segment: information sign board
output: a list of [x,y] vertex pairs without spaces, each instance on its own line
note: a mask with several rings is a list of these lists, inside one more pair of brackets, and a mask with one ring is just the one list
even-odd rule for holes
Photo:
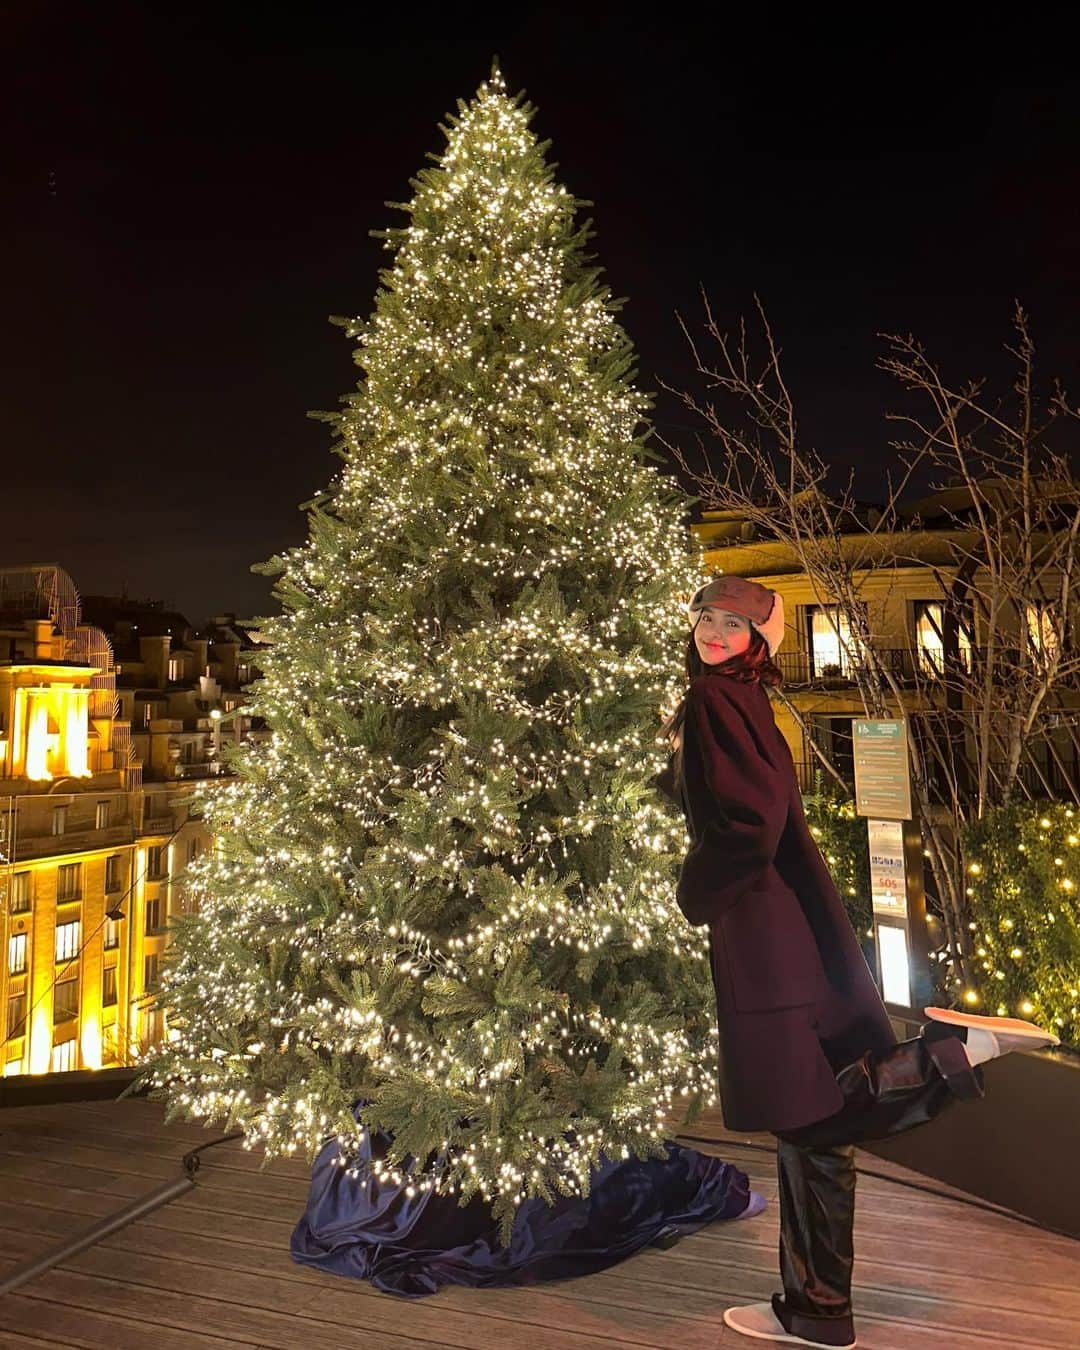
[[907,909],[906,863],[903,822],[872,819],[867,821],[870,865],[870,880],[873,912],[906,917]]
[[857,814],[881,820],[905,821],[912,819],[912,808],[906,722],[902,720],[852,719],[856,806]]

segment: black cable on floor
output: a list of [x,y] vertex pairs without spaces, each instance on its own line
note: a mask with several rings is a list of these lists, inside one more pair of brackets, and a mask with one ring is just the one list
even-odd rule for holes
[[20,1264],[0,1277],[0,1293],[12,1292],[71,1257],[95,1245],[118,1230],[143,1217],[196,1187],[195,1174],[200,1168],[200,1154],[206,1149],[244,1137],[241,1132],[235,1132],[206,1142],[187,1152],[181,1159],[182,1173],[179,1177],[130,1202],[120,1210],[99,1220],[88,1228],[54,1245],[38,1256]]
[[200,1154],[207,1149],[223,1143],[235,1141],[244,1137],[243,1130],[234,1132],[211,1140],[196,1147],[182,1156],[182,1165],[187,1175],[193,1177],[198,1170],[201,1164]]

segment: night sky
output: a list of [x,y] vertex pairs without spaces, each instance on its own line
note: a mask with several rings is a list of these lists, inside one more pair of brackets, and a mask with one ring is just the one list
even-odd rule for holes
[[[1068,44],[1044,18],[1019,28],[948,34],[914,10],[860,11],[877,24],[874,37],[814,6],[815,21],[791,21],[778,6],[761,6],[759,23],[670,3],[639,19],[613,8],[422,6],[57,4],[3,5],[3,322],[0,326],[0,564],[59,561],[84,592],[160,598],[197,621],[229,609],[248,616],[268,609],[268,583],[248,566],[304,538],[300,504],[336,472],[327,429],[304,414],[333,407],[356,380],[348,338],[326,322],[329,314],[368,314],[385,254],[367,231],[401,220],[382,203],[409,197],[408,179],[443,142],[436,123],[485,77],[497,52],[511,89],[526,88],[567,188],[595,203],[596,248],[639,350],[642,386],[696,387],[675,310],[699,323],[701,284],[725,319],[745,310],[759,291],[778,330],[807,439],[839,466],[860,465],[859,490],[873,497],[888,450],[891,385],[875,369],[879,331],[915,331],[955,374],[1000,374],[1014,296],[1030,309],[1046,372],[1072,377],[1080,351],[1076,317],[1080,286],[1080,93]],[[696,428],[671,398],[661,398],[656,419],[667,436],[692,441]]]

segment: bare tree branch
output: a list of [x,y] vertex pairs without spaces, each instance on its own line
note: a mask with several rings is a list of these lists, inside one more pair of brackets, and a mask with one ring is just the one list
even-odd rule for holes
[[[791,392],[782,373],[780,346],[757,296],[754,338],[741,318],[730,335],[703,296],[708,354],[679,317],[706,397],[667,387],[699,420],[720,452],[694,469],[679,446],[664,442],[706,508],[737,519],[803,575],[826,621],[866,717],[907,716],[912,725],[912,777],[943,920],[959,970],[967,978],[968,915],[961,825],[1016,794],[1050,789],[1051,765],[1064,763],[1053,738],[1069,691],[1080,693],[1080,646],[1069,641],[1080,610],[1080,575],[1076,555],[1080,526],[1080,492],[1070,459],[1049,446],[1046,433],[1057,423],[1079,420],[1060,385],[1055,385],[1044,414],[1037,412],[1034,344],[1023,308],[1015,308],[1014,380],[1008,395],[994,401],[984,379],[950,383],[914,336],[883,336],[888,349],[878,365],[929,409],[888,413],[908,434],[895,441],[883,499],[870,507],[856,498],[852,476],[838,485],[821,455],[802,443]],[[888,631],[881,597],[870,603],[871,579],[903,567],[924,568],[939,599],[922,616],[941,614],[931,661],[914,634],[902,667],[891,658],[897,634]],[[783,698],[825,774],[842,783],[843,774],[817,741],[811,716],[789,695]],[[936,494],[920,507],[907,499],[916,475],[933,482]]]

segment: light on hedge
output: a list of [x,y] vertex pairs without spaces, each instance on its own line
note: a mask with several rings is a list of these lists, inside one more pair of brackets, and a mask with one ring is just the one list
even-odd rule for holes
[[1064,855],[1063,846],[1075,848],[1075,810],[1059,805],[1014,804],[990,812],[965,827],[963,840],[968,858],[977,857],[981,871],[972,875],[969,900],[974,918],[971,930],[979,935],[975,949],[985,975],[974,972],[976,980],[991,979],[1004,1000],[993,998],[999,1015],[1006,1016],[1008,1007],[1059,1029],[1064,1044],[1080,1045],[1080,1019],[1073,990],[1080,965],[1080,914],[1074,901],[1078,878],[1072,860],[1076,854]]

